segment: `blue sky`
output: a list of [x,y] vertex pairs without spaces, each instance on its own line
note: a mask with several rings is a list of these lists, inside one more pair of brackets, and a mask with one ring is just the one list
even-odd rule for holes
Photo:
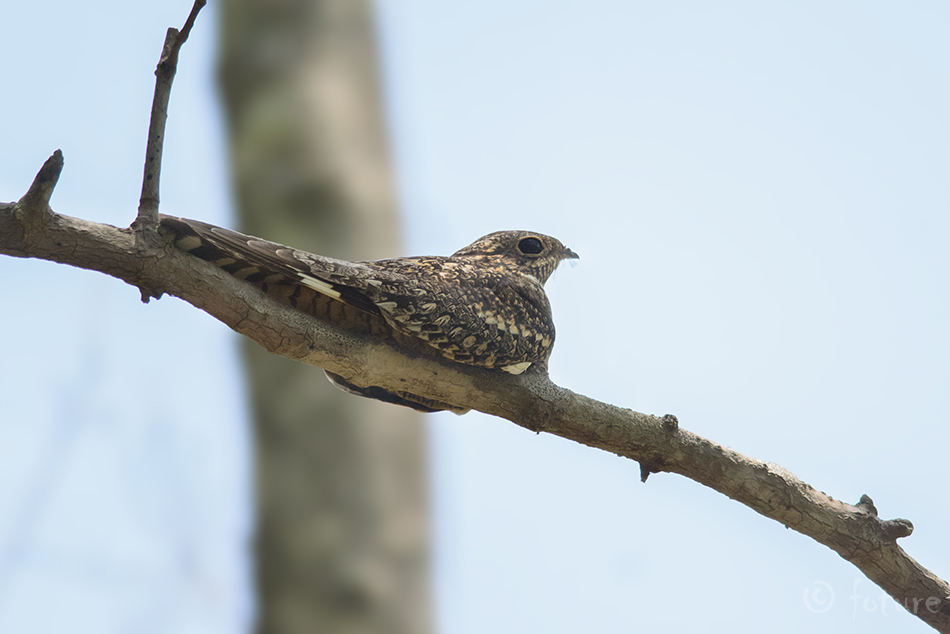
[[[853,503],[866,492],[885,518],[908,517],[916,530],[901,546],[942,578],[950,576],[943,489],[950,408],[950,311],[946,290],[950,228],[950,51],[945,37],[950,11],[943,3],[539,2],[436,3],[430,0],[380,0],[378,10],[387,105],[404,217],[406,253],[448,253],[493,230],[522,227],[555,235],[582,256],[547,283],[559,333],[550,373],[556,383],[600,400],[651,413],[676,413],[684,427],[754,457],[777,463],[833,497]],[[238,632],[251,617],[245,542],[250,529],[248,439],[235,335],[203,313],[173,298],[142,306],[136,290],[104,276],[44,262],[0,258],[5,343],[0,375],[0,632]],[[835,553],[691,481],[663,473],[640,485],[637,464],[478,414],[430,416],[435,514],[437,620],[441,632],[814,631],[926,631]],[[135,216],[154,66],[166,26],[181,24],[189,3],[16,3],[0,11],[9,28],[0,44],[6,93],[0,120],[0,201],[18,199],[51,151],[62,147],[67,163],[52,205],[62,213],[123,226]],[[213,87],[214,1],[186,46],[172,98],[163,174],[162,211],[227,224],[230,212],[220,117]]]

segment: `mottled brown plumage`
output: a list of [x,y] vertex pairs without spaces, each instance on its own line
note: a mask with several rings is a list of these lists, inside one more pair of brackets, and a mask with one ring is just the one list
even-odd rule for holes
[[[554,345],[555,331],[549,303],[542,287],[562,259],[579,257],[553,237],[526,231],[493,232],[450,256],[414,257],[362,262],[349,262],[312,254],[196,221],[162,216],[161,225],[174,234],[176,246],[258,287],[274,299],[342,327],[391,338],[402,344],[429,347],[456,362],[520,374],[533,364],[545,366]],[[338,386],[352,392],[429,411],[455,408],[409,395],[394,395],[375,388],[361,388],[327,373]]]

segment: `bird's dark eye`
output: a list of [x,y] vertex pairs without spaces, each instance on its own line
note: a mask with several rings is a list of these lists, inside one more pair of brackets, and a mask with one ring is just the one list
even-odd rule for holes
[[526,255],[539,255],[543,250],[543,245],[541,241],[534,237],[528,237],[520,240],[518,244],[518,248],[520,252]]

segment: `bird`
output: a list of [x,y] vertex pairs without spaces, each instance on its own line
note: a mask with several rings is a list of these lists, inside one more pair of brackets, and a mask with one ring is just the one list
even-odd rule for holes
[[[543,287],[562,260],[580,257],[553,237],[530,231],[498,231],[482,237],[449,256],[423,256],[352,262],[318,255],[195,220],[160,215],[160,227],[178,249],[211,263],[237,278],[257,287],[273,300],[345,329],[366,333],[445,357],[453,362],[519,375],[532,366],[545,370],[554,345],[555,329],[550,304]],[[446,410],[463,413],[468,409],[404,392],[393,393],[376,386],[360,387],[327,370],[327,377],[341,390],[427,412]]]

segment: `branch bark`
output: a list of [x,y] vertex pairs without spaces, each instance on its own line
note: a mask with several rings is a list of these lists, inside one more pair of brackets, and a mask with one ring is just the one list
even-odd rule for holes
[[144,301],[165,294],[174,295],[203,310],[275,354],[327,369],[360,386],[379,386],[390,391],[405,391],[495,415],[537,432],[546,432],[640,462],[644,481],[650,473],[671,472],[691,478],[831,548],[854,565],[905,608],[939,631],[950,633],[950,586],[907,555],[895,541],[913,532],[909,520],[881,520],[867,495],[854,505],[835,500],[776,465],[751,458],[680,428],[675,417],[647,415],[593,400],[553,384],[545,373],[529,371],[519,377],[456,364],[442,359],[413,356],[385,341],[341,330],[269,300],[266,296],[208,263],[178,251],[166,242],[143,250],[136,247],[133,231],[54,214],[47,203],[62,166],[61,154],[57,151],[41,170],[29,192],[16,204],[0,204],[0,254],[39,258],[109,274],[141,289]]

